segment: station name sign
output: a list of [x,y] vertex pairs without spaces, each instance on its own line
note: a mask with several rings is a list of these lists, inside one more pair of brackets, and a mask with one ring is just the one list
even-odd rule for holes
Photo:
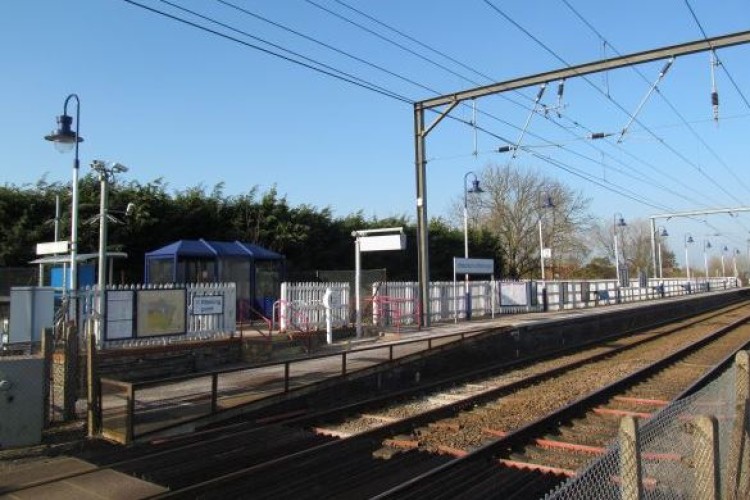
[[454,257],[454,274],[483,274],[494,275],[494,259],[484,259],[462,258]]
[[197,296],[193,297],[192,310],[192,315],[221,314],[223,311],[223,296],[219,295],[214,296]]

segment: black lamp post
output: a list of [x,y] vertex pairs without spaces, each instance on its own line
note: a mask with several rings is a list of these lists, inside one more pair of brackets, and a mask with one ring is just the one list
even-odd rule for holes
[[[78,284],[77,268],[78,238],[78,208],[79,202],[78,197],[79,179],[79,144],[84,139],[79,135],[80,123],[80,100],[76,94],[70,94],[64,102],[63,114],[57,117],[58,128],[50,134],[45,136],[45,139],[54,143],[56,149],[62,153],[67,152],[74,148],[74,156],[72,194],[70,258],[70,278],[71,304],[74,318],[77,322],[77,301],[76,303]],[[72,129],[73,118],[67,114],[68,105],[71,99],[75,99],[76,109],[75,130]]]
[[[480,194],[485,191],[480,187],[478,178],[473,171],[469,171],[464,176],[464,205],[463,209],[464,221],[464,258],[469,259],[468,232],[468,193]],[[470,319],[471,314],[470,303],[469,275],[466,274],[464,287],[466,306],[466,319]],[[468,180],[471,175],[473,178],[471,187],[468,187]]]

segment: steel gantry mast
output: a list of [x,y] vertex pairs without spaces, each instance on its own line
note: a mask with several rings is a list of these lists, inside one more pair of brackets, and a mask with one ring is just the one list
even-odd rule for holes
[[[461,91],[420,101],[414,102],[414,128],[416,183],[418,273],[419,286],[418,309],[421,316],[421,325],[430,326],[430,312],[429,289],[430,278],[426,186],[426,137],[457,105],[464,101],[570,78],[666,59],[742,44],[750,42],[750,31],[745,31],[631,54],[597,61],[505,81]],[[425,126],[425,114],[428,110],[437,112],[438,116],[432,124]]]

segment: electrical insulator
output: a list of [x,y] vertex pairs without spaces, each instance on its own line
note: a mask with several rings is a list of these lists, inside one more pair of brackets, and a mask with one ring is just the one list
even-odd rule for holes
[[714,90],[711,94],[711,99],[713,110],[713,114],[714,120],[718,122],[719,116],[719,99],[718,92]]
[[666,62],[660,73],[660,77],[664,77],[670,68],[674,60],[675,59],[670,59],[670,60]]
[[539,90],[535,100],[537,102],[539,102],[543,95],[545,91],[546,87],[546,83],[542,84]]

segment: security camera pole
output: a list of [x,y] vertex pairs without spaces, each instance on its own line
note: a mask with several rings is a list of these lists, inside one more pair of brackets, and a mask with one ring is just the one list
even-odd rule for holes
[[[108,213],[108,184],[113,180],[116,173],[126,172],[128,168],[118,163],[113,163],[108,166],[105,162],[98,160],[94,160],[91,166],[92,170],[96,171],[99,175],[100,183],[100,212],[99,216],[100,228],[98,265],[98,277],[99,305],[98,309],[99,317],[99,328],[97,334],[98,343],[102,343],[104,335],[106,318],[106,294],[105,290],[107,282],[106,278],[107,274],[107,241],[108,237],[107,233]],[[128,208],[130,211],[131,207],[129,204]]]

